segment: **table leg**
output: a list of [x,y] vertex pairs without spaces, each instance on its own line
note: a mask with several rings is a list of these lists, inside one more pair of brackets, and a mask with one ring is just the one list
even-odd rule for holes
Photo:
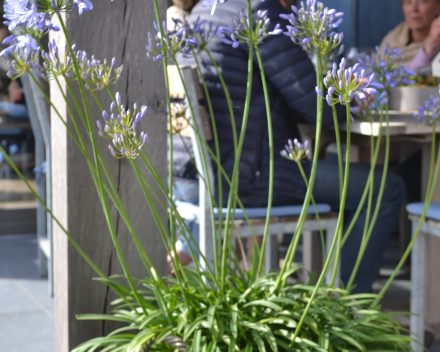
[[[436,335],[436,339],[440,339],[440,282],[438,273],[440,265],[440,238],[434,236],[430,236],[429,241],[430,245],[428,245],[426,262],[427,262],[426,274],[425,309],[425,323]],[[425,143],[422,148],[422,198],[426,193],[427,184],[428,178],[431,153],[431,143]],[[440,202],[440,180],[437,180],[437,185],[432,202]],[[439,145],[437,142],[436,151]]]

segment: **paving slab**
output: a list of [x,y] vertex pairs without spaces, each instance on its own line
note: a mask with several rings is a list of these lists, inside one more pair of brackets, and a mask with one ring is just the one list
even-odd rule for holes
[[37,258],[37,242],[35,234],[0,235],[0,352],[51,352],[55,351],[55,341],[53,307],[53,298],[49,296],[47,278],[43,278],[38,275]]

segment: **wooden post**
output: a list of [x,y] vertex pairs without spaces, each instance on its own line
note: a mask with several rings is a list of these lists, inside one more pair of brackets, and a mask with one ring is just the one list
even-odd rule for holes
[[[149,110],[137,128],[150,134],[145,148],[155,165],[162,180],[166,183],[167,166],[166,115],[166,100],[162,66],[146,58],[147,31],[154,31],[153,23],[155,15],[152,1],[132,0],[94,0],[94,9],[79,16],[77,12],[63,15],[72,42],[80,49],[100,60],[116,57],[118,66],[124,63],[124,70],[118,83],[111,88],[113,92],[119,91],[126,107],[132,106],[136,101],[139,106],[146,104]],[[52,108],[51,114],[53,195],[53,208],[56,216],[85,251],[106,275],[122,274],[112,243],[95,187],[85,160]],[[77,321],[74,315],[88,313],[109,313],[111,309],[109,304],[114,297],[107,287],[91,279],[97,276],[76,251],[58,226],[54,224],[54,277],[56,332],[56,352],[66,352],[88,339],[108,334],[115,326],[101,321]],[[166,273],[166,252],[155,223],[136,177],[127,160],[117,160],[112,157],[107,148],[109,140],[98,138],[98,144],[135,230],[161,275]],[[144,279],[146,272],[132,239],[123,221],[112,205],[111,210],[119,241],[132,276]],[[64,119],[72,127],[71,120],[67,113],[67,107],[55,82],[51,81],[51,98]],[[55,39],[62,57],[65,44],[62,34],[53,32],[50,39]],[[101,118],[101,111],[90,97],[91,116],[94,121]],[[103,91],[97,93],[107,110],[111,101],[107,93]],[[166,0],[158,0],[162,18],[165,18]],[[141,161],[136,160],[144,175],[152,179]],[[61,90],[66,93],[66,84],[61,81]],[[80,100],[79,89],[75,88],[76,95]],[[89,139],[83,129],[83,138]]]

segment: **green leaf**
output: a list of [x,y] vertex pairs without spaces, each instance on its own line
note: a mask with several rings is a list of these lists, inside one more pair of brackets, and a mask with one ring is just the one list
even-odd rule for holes
[[268,323],[271,324],[282,324],[285,322],[289,323],[285,326],[287,327],[294,328],[297,326],[297,322],[293,319],[289,317],[285,316],[276,316],[278,317],[273,317],[260,320],[259,323],[262,324]]
[[76,320],[104,320],[117,321],[126,323],[130,324],[133,323],[133,320],[127,318],[119,317],[114,315],[98,314],[80,314],[76,315]]
[[334,335],[346,341],[357,348],[361,351],[366,351],[365,346],[362,345],[358,342],[352,337],[342,332],[341,332],[334,329],[330,331],[331,336],[332,335]]
[[204,316],[202,316],[198,318],[185,329],[183,340],[185,341],[189,340],[189,339],[192,334],[204,321]]
[[274,310],[275,311],[281,311],[283,310],[282,307],[272,302],[265,300],[256,300],[248,303],[243,306],[245,308],[251,306],[263,306]]
[[252,335],[257,346],[260,352],[266,352],[266,348],[265,347],[264,342],[260,335],[257,331],[253,330],[251,330]]
[[230,325],[232,336],[236,339],[238,334],[237,329],[238,311],[237,305],[232,305],[232,313],[231,315],[232,317]]
[[266,325],[260,324],[255,323],[246,321],[242,321],[241,320],[240,325],[249,329],[263,332],[267,332],[269,329]]
[[207,318],[209,330],[210,328],[211,330],[214,324],[215,317],[216,307],[215,305],[211,305],[208,310],[208,318]]
[[268,331],[265,333],[264,334],[267,339],[268,342],[273,352],[278,352],[278,349],[276,339],[272,331],[268,327]]
[[268,299],[268,301],[278,303],[283,303],[288,304],[294,306],[300,306],[299,302],[290,298],[284,297],[272,297]]
[[194,335],[194,337],[192,345],[192,351],[195,352],[200,352],[201,350],[201,344],[202,332],[201,330],[197,330]]

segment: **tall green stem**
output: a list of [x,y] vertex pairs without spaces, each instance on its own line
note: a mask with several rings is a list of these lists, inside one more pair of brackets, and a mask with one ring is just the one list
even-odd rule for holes
[[269,228],[273,198],[274,178],[274,153],[273,134],[272,121],[269,97],[263,63],[259,49],[258,45],[255,45],[256,56],[258,61],[262,83],[264,95],[266,109],[267,123],[268,132],[269,152],[269,187],[268,191],[267,212],[264,231],[258,267],[257,271],[257,275],[261,275],[264,259],[264,257]]
[[[358,257],[347,285],[347,289],[350,290],[351,289],[362,259],[365,252],[370,238],[375,225],[382,201],[383,195],[385,188],[386,179],[388,170],[389,156],[390,141],[389,126],[389,121],[388,106],[386,106],[386,144],[384,165],[383,170],[381,182],[378,195],[376,200],[376,204],[374,213],[369,226],[367,234],[363,238],[359,252]],[[369,219],[369,213],[367,213],[366,223]],[[370,194],[373,192],[373,188],[371,185]],[[374,181],[374,174],[373,179]]]
[[[223,196],[222,177],[221,170],[222,166],[219,162],[217,165],[218,197],[218,202],[219,208],[218,214],[219,218],[218,221],[218,225],[219,231],[217,231],[215,221],[212,221],[213,241],[214,263],[215,272],[219,273],[218,250],[221,242],[219,236],[217,236],[217,233],[221,233],[221,229],[223,225],[223,215],[221,210],[223,206]],[[215,121],[214,111],[213,110],[210,96],[197,56],[193,48],[192,50],[193,56],[195,60],[201,78],[210,116],[212,130],[215,147],[215,152],[217,160],[221,161],[220,150],[217,129]],[[208,186],[210,180],[205,180],[205,181]],[[210,162],[208,159],[206,162]],[[208,176],[207,172],[205,176]],[[209,196],[212,196],[211,192]]]
[[[292,344],[298,336],[301,330],[303,324],[310,308],[317,293],[330,267],[334,250],[339,239],[338,236],[334,236],[328,255],[326,262],[325,261],[324,266],[319,278],[313,290],[306,307],[296,328],[294,335],[292,339]],[[349,175],[349,162],[346,162],[345,167],[344,178],[344,182],[342,192],[341,200],[340,209],[344,209],[347,194]],[[349,104],[346,105],[347,113],[347,136],[346,161],[350,159],[350,149],[349,147],[351,142],[350,123],[350,108]],[[340,212],[336,228],[336,234],[343,225],[343,217]],[[337,260],[335,266],[337,266]],[[334,269],[334,274],[336,271]],[[338,256],[338,253],[335,254]]]
[[231,219],[233,215],[231,211],[232,207],[235,202],[234,200],[235,196],[235,191],[238,187],[239,164],[248,120],[249,114],[252,84],[253,64],[253,40],[250,39],[248,65],[248,77],[245,102],[240,136],[235,156],[234,166],[231,181],[231,190],[228,198],[227,211],[223,241],[223,245],[221,261],[221,288],[223,289],[226,280],[228,244],[230,235],[229,235],[231,224]]
[[[313,191],[314,183],[315,182],[317,166],[319,154],[319,149],[322,127],[323,105],[323,99],[317,96],[317,119],[316,124],[315,145],[313,158],[309,182],[302,209],[295,232],[293,241],[290,245],[286,255],[286,259],[282,267],[279,275],[277,279],[276,288],[280,287],[285,271],[292,265],[302,230],[307,214],[308,209]],[[318,86],[323,92],[322,62],[319,52],[317,55],[317,64],[316,77]]]

